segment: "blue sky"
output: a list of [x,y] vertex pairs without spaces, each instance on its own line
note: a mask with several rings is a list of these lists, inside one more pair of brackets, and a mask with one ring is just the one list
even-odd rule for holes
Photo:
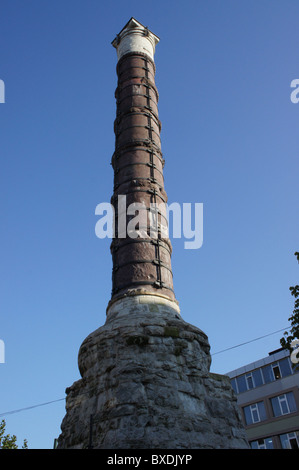
[[[152,1],[150,5],[139,1],[59,0],[2,0],[0,20],[0,77],[5,83],[5,104],[0,104],[1,138],[1,229],[0,338],[5,342],[5,363],[0,365],[0,413],[63,398],[67,387],[80,378],[77,365],[78,350],[86,336],[104,323],[106,309],[111,293],[111,269],[110,240],[100,240],[95,235],[95,208],[99,203],[109,201],[113,187],[113,174],[110,162],[114,149],[113,123],[115,116],[116,54],[111,42],[132,15],[161,38],[155,56],[160,118],[162,122],[162,150],[166,161],[164,175],[169,202],[199,202],[204,204],[203,246],[197,250],[184,250],[184,240],[172,240],[174,285],[183,318],[202,329],[209,337],[211,354],[287,327],[294,303],[288,288],[298,282],[298,265],[294,254],[299,248],[298,196],[299,104],[290,102],[291,80],[299,78],[298,29],[299,4],[296,0],[208,1]],[[8,432],[17,435],[19,445],[27,437],[30,448],[52,448],[65,412],[63,400],[44,406],[5,416]],[[214,356],[211,371],[224,373],[265,356],[279,346],[282,332]]]

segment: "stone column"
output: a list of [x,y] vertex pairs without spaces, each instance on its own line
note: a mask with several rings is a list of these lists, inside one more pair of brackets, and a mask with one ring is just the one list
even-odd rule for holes
[[[209,373],[211,361],[209,341],[204,332],[182,319],[173,289],[171,263],[171,246],[167,234],[159,228],[156,235],[138,225],[138,237],[134,238],[119,230],[119,224],[111,248],[113,259],[113,287],[105,324],[89,335],[83,342],[79,350],[78,361],[81,378],[66,390],[66,414],[61,425],[62,432],[58,439],[58,448],[137,449],[182,449],[247,448],[247,441],[236,399],[228,377]],[[163,160],[160,141],[160,125],[157,106],[158,96],[154,81],[155,69],[153,58],[158,37],[133,18],[126,25],[113,42],[118,56],[117,114],[115,124],[116,143],[112,163],[114,170],[114,191],[112,199],[118,217],[124,213],[126,225],[131,219],[126,210],[132,202],[142,204],[147,215],[154,197],[160,201],[167,201],[163,179]],[[126,196],[126,206],[119,205],[119,196]]]
[[115,151],[112,158],[112,164],[114,171],[114,192],[111,200],[116,213],[115,234],[111,247],[113,260],[112,293],[112,300],[128,295],[154,294],[175,300],[171,263],[171,244],[168,237],[166,208],[167,196],[165,191],[163,174],[164,160],[162,155],[160,137],[161,125],[158,114],[158,91],[155,85],[155,73],[154,54],[159,38],[133,18],[132,18],[112,42],[117,51],[118,62],[117,66],[118,84],[115,94],[117,102],[117,113],[114,125],[115,137]]

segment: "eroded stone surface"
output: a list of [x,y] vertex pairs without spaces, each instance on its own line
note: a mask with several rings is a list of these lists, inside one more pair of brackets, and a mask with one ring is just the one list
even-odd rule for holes
[[90,415],[93,419],[92,434],[92,446],[96,448],[129,449],[147,448],[183,449],[208,448],[247,448],[247,443],[238,408],[228,377],[208,372],[211,361],[207,336],[198,328],[184,321],[176,310],[156,299],[141,304],[136,295],[114,304],[105,324],[86,338],[79,351],[79,367],[82,378],[67,389],[66,408],[67,412],[61,426],[62,432],[59,438],[59,448],[87,448],[90,442]]

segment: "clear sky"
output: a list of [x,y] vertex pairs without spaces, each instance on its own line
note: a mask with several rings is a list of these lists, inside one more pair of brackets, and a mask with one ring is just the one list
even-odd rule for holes
[[[113,122],[115,117],[116,53],[110,43],[132,15],[161,38],[155,56],[160,118],[162,122],[162,150],[166,161],[164,175],[169,202],[203,202],[204,212],[203,245],[199,250],[184,250],[184,240],[174,240],[172,261],[176,296],[184,319],[200,328],[208,335],[213,356],[211,371],[224,373],[261,358],[280,346],[281,332],[220,354],[214,353],[285,328],[295,303],[288,288],[298,282],[299,266],[293,253],[299,249],[298,193],[299,105],[290,102],[291,80],[299,78],[298,29],[299,5],[298,0],[208,0],[153,0],[149,3],[137,1],[61,0],[2,0],[0,20],[0,78],[5,84],[5,104],[0,104],[1,160],[1,228],[0,338],[5,342],[5,363],[0,365],[0,414],[65,397],[65,388],[80,378],[77,363],[78,350],[85,337],[105,322],[105,312],[111,293],[111,269],[110,240],[99,240],[95,234],[95,207],[102,202],[109,202],[113,187],[113,172],[110,163],[114,148]],[[27,437],[29,448],[52,448],[65,412],[63,400],[51,404],[5,416],[8,432],[17,435],[19,445]]]

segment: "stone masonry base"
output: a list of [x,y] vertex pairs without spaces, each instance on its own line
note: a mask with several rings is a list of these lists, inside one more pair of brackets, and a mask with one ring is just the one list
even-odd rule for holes
[[199,329],[184,321],[181,317],[176,303],[154,295],[140,295],[123,298],[115,302],[108,308],[106,323],[88,336],[80,348],[78,362],[82,378],[66,390],[66,414],[61,425],[61,433],[58,439],[58,448],[137,449],[188,449],[247,448],[248,446],[237,403],[228,377],[209,372],[211,360],[207,336]]

